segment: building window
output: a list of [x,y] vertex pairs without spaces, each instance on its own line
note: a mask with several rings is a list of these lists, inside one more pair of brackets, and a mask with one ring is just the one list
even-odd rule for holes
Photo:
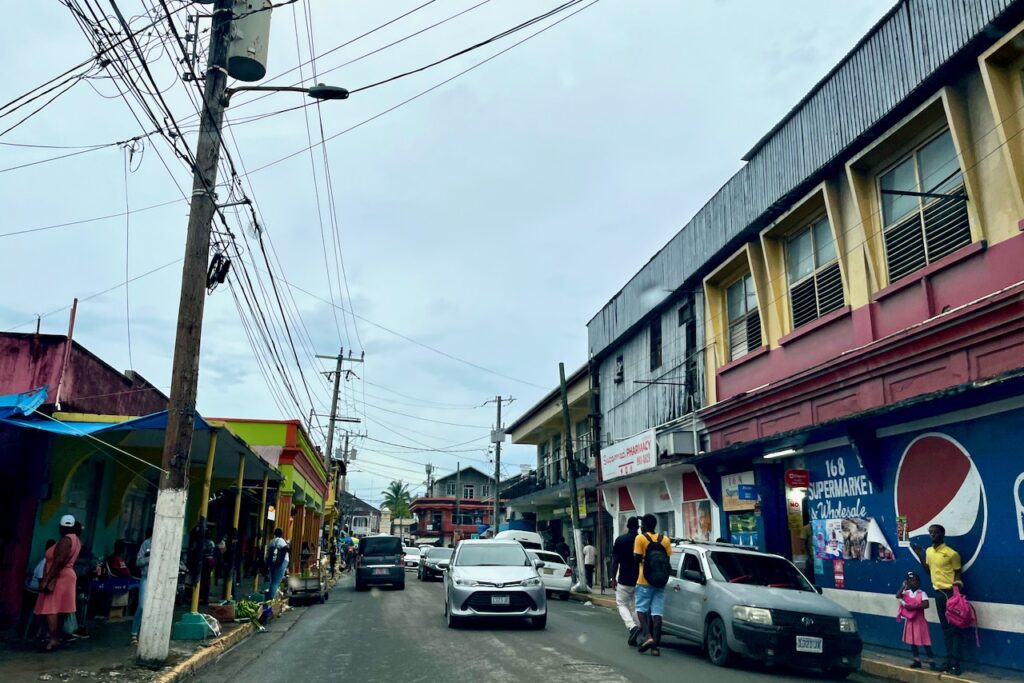
[[446,489],[447,493],[447,496],[454,497],[456,496],[456,482],[449,482]]
[[430,529],[428,530],[435,531],[440,531],[442,527],[442,512],[438,510],[431,512],[431,516]]
[[481,486],[481,495],[484,499],[491,495],[490,487],[491,488],[489,484],[485,484]]
[[576,439],[576,446],[578,458],[582,460],[585,455],[585,451],[589,448],[590,438],[590,434],[589,419],[586,418],[576,423],[575,427]]
[[963,178],[950,132],[946,130],[916,149],[879,177],[879,183],[883,220],[883,238],[890,283],[898,280],[971,243],[966,194]]
[[472,484],[463,484],[463,498],[475,498],[475,486]]
[[650,325],[649,329],[650,347],[650,371],[657,370],[662,364],[662,329],[661,318],[657,317]]
[[616,359],[615,364],[615,369],[614,382],[617,384],[624,382],[624,359],[622,355],[618,355]]
[[747,274],[728,287],[726,292],[729,335],[730,359],[735,360],[745,355],[750,351],[761,346],[761,333],[760,322],[752,275]]
[[797,328],[843,306],[844,298],[841,275],[834,238],[826,216],[793,234],[786,240],[785,249],[793,327]]

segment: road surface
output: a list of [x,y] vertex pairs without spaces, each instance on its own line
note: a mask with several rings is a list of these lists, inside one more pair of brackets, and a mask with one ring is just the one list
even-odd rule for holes
[[766,670],[755,663],[726,670],[711,665],[697,648],[668,637],[658,658],[640,654],[626,645],[627,634],[617,614],[608,609],[572,602],[550,601],[547,629],[538,632],[525,623],[487,622],[449,630],[444,620],[442,583],[420,583],[410,571],[405,591],[377,588],[356,594],[349,576],[336,586],[326,604],[292,609],[271,625],[267,632],[253,636],[226,654],[198,677],[205,683],[224,683],[242,680],[290,683],[343,680],[390,683],[519,683],[577,682],[582,683],[664,683],[681,680],[729,683],[740,681],[814,681],[820,677],[791,670]]

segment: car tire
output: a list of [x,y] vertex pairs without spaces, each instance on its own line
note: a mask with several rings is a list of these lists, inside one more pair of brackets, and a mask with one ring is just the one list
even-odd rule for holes
[[449,611],[448,606],[446,601],[445,606],[445,615],[446,619],[447,627],[451,629],[457,629],[460,625],[460,620]]
[[546,628],[547,620],[547,612],[543,615],[538,617],[531,617],[531,623],[532,627],[536,630],[542,630]]
[[729,665],[733,658],[733,654],[728,644],[726,627],[722,619],[716,616],[708,624],[705,635],[705,649],[712,664],[723,667]]
[[571,598],[571,592],[567,591],[559,593],[559,597],[564,601],[569,601]]
[[401,591],[406,589],[405,588],[405,582],[403,581],[401,582],[396,584],[396,589]]

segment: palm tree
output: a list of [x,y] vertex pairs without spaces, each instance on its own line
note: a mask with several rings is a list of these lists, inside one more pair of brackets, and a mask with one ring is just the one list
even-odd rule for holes
[[396,480],[390,483],[387,489],[382,492],[384,499],[383,506],[387,508],[391,512],[392,520],[399,520],[399,536],[402,536],[402,529],[400,520],[408,518],[410,514],[411,494],[408,485]]

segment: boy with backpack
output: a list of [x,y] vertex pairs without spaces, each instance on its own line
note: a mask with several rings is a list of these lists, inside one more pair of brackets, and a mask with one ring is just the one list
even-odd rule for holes
[[659,656],[665,590],[671,570],[669,558],[672,552],[670,540],[663,534],[654,534],[657,524],[657,518],[652,514],[645,514],[641,520],[641,532],[636,538],[634,545],[634,555],[640,566],[636,589],[636,608],[641,634],[641,644],[638,650],[642,654],[650,649],[652,656]]

